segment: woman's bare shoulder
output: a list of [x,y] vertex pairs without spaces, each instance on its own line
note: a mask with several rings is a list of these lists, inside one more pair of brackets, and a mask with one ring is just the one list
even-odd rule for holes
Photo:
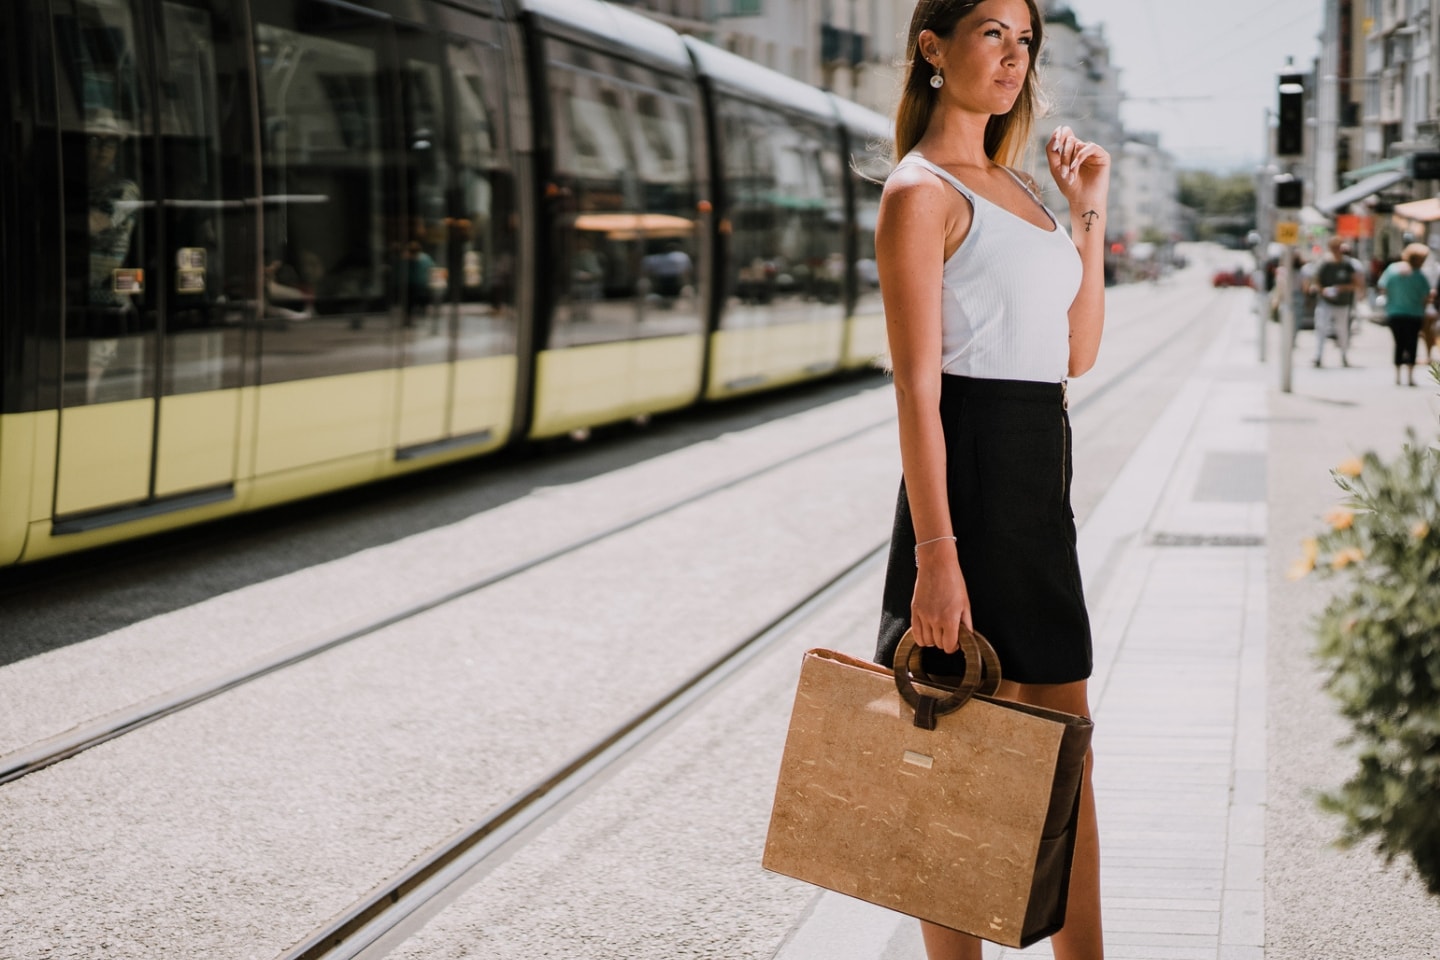
[[881,202],[882,229],[885,221],[913,224],[917,221],[926,221],[941,224],[955,216],[952,199],[955,192],[935,174],[915,165],[898,167],[887,180]]
[[897,167],[886,180],[883,194],[886,199],[894,197],[910,201],[920,198],[942,197],[948,188],[938,175],[917,164],[908,164]]

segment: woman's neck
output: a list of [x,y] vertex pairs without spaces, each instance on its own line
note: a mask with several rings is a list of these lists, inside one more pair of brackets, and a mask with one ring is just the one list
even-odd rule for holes
[[988,168],[993,164],[985,151],[985,131],[990,117],[984,114],[972,113],[959,108],[941,108],[936,110],[917,148],[928,160],[950,166]]

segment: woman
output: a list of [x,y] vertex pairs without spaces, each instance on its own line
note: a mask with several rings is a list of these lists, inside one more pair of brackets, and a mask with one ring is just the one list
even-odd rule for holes
[[[1090,370],[1097,357],[1104,317],[1103,258],[1111,157],[1063,126],[1046,142],[1049,170],[1071,210],[1068,236],[1041,202],[1034,181],[1009,169],[1027,143],[1036,107],[1036,68],[1043,22],[1033,0],[920,0],[909,33],[910,66],[897,115],[896,167],[886,183],[877,229],[877,256],[897,398],[903,479],[893,536],[877,660],[890,665],[901,634],[912,626],[932,674],[960,673],[944,659],[956,651],[961,623],[990,638],[1002,661],[1002,697],[1088,716],[1091,641],[1076,557],[1074,520],[1069,508],[1070,444],[1064,380]],[[1088,764],[1065,929],[1052,939],[1056,960],[1097,960],[1102,957],[1097,829]],[[922,927],[929,957],[980,960],[979,941],[927,923]]]
[[1409,386],[1414,386],[1414,366],[1416,362],[1419,332],[1426,321],[1425,312],[1432,295],[1429,281],[1420,270],[1431,253],[1424,243],[1411,243],[1404,248],[1401,260],[1388,266],[1381,275],[1377,284],[1385,295],[1387,322],[1394,340],[1395,385],[1401,384],[1401,367],[1405,367]]

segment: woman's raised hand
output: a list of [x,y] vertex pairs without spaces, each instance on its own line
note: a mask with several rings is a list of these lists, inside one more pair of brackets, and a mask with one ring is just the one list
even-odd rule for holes
[[1069,126],[1060,126],[1047,143],[1046,154],[1051,173],[1061,193],[1073,208],[1078,204],[1086,207],[1103,208],[1108,199],[1111,165],[1111,158],[1107,151],[1097,144],[1079,140]]

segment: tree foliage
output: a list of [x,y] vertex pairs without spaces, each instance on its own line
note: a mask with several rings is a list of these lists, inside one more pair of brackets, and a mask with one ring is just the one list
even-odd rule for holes
[[1179,172],[1179,199],[1181,204],[1195,210],[1203,216],[1254,216],[1256,209],[1256,196],[1254,183],[1250,175],[1242,173],[1223,175],[1201,170],[1189,170]]
[[1344,818],[1341,842],[1348,845],[1371,839],[1387,861],[1408,854],[1431,894],[1440,895],[1440,715],[1440,448],[1422,443],[1412,430],[1403,452],[1389,463],[1372,453],[1341,466],[1335,477],[1348,498],[1327,517],[1331,529],[1308,543],[1295,575],[1317,568],[1345,580],[1318,623],[1319,657],[1330,673],[1326,686],[1353,728],[1346,742],[1353,748],[1358,767],[1339,789],[1321,796],[1321,807]]

